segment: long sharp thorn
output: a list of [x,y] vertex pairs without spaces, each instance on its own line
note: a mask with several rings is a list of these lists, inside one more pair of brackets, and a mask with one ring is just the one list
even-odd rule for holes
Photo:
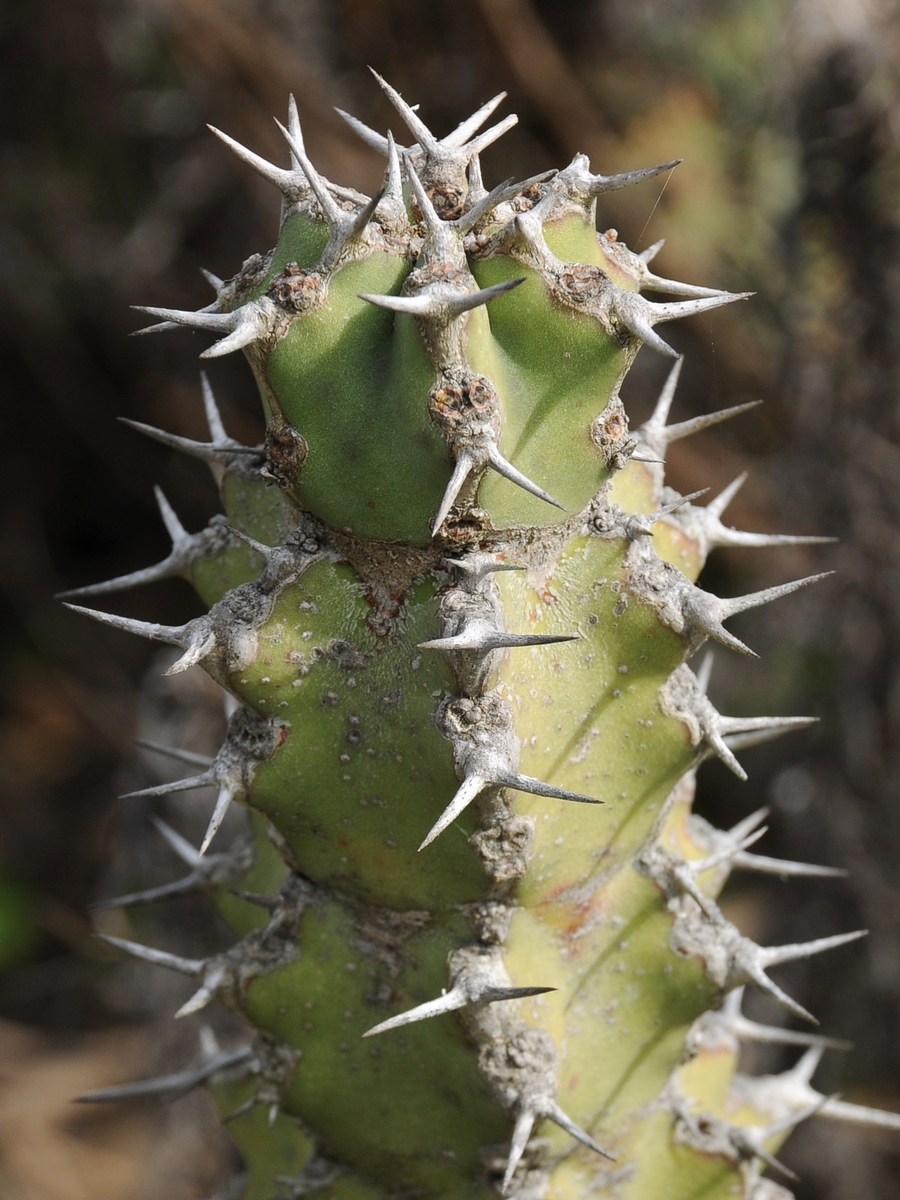
[[456,316],[481,306],[486,305],[520,286],[526,280],[522,277],[505,281],[473,293],[461,293],[452,297],[446,302],[452,314]]
[[338,107],[334,109],[338,114],[357,134],[365,144],[387,156],[389,149],[389,143],[387,138],[373,130],[357,118]]
[[318,172],[308,158],[303,145],[277,118],[276,123],[288,143],[291,151],[297,160],[329,225],[339,224],[342,218],[348,216],[331,194],[324,179]]
[[[198,442],[127,418],[119,417],[120,422],[160,443],[204,461],[212,463],[222,461],[223,449],[213,443]],[[248,447],[233,443],[227,446],[227,454],[245,454],[261,457],[265,451],[262,446]]]
[[458,125],[452,132],[442,139],[442,145],[446,148],[460,148],[477,132],[506,97],[507,93],[503,91],[495,96],[469,117]]
[[174,1099],[186,1094],[217,1073],[249,1062],[253,1056],[250,1046],[241,1046],[231,1050],[202,1056],[205,1061],[196,1062],[183,1070],[165,1076],[94,1090],[74,1099],[76,1103],[100,1103],[117,1102],[150,1097],[162,1097]]
[[717,599],[716,604],[723,619],[765,604],[788,595],[830,576],[835,572],[826,571],[780,585],[731,599]]
[[229,440],[223,425],[216,400],[206,372],[201,370],[200,375],[202,396],[205,414],[211,438],[213,444],[229,442]]
[[820,938],[804,943],[787,944],[775,947],[762,947],[758,949],[758,960],[764,969],[787,962],[809,957],[850,943],[867,936],[868,930],[858,930],[849,933]]
[[649,320],[652,325],[703,313],[754,296],[753,292],[739,293],[718,292],[712,296],[675,302],[652,303],[646,302],[649,310]]
[[387,150],[388,164],[386,169],[383,187],[383,195],[396,202],[402,202],[402,181],[400,157],[392,134],[389,130],[387,140]]
[[[728,1018],[731,1032],[741,1040],[775,1044],[806,1046],[819,1046],[825,1049],[846,1050],[852,1049],[851,1043],[817,1034],[791,1030],[776,1026],[767,1026],[745,1018],[739,1011]],[[743,988],[736,991],[742,992]]]
[[721,290],[698,285],[693,285],[661,277],[647,271],[642,276],[640,282],[641,290],[649,290],[664,294],[670,294],[693,298],[711,297],[721,295]]
[[752,960],[745,965],[747,978],[766,996],[800,1018],[814,1025],[819,1025],[817,1018],[786,993],[771,980],[759,964]]
[[368,1037],[438,1015],[472,1005],[526,998],[558,990],[552,987],[488,987],[483,989],[475,996],[470,995],[464,987],[458,986],[443,995],[378,1024],[361,1035]]
[[518,124],[518,115],[511,114],[495,125],[473,138],[463,149],[467,155],[480,155],[484,150],[495,142],[507,132]]
[[174,545],[187,540],[189,536],[160,487],[155,485],[154,493],[163,523]]
[[198,775],[188,778],[156,785],[122,794],[119,799],[130,799],[165,795],[183,792],[214,785],[216,781],[214,772],[210,769]]
[[134,744],[144,749],[152,751],[186,764],[203,768],[209,768],[214,761],[211,757],[199,754],[176,747],[170,747],[146,739],[134,738]]
[[456,987],[436,999],[428,1001],[374,1026],[362,1034],[362,1037],[367,1038],[426,1019],[466,1007],[471,1002],[464,988]]
[[360,236],[373,218],[377,208],[384,196],[386,190],[383,186],[357,213],[347,231],[347,242],[352,241]]
[[580,639],[580,635],[535,635],[506,633],[499,631],[476,631],[469,633],[464,632],[450,637],[434,639],[418,644],[419,649],[452,650],[476,650],[489,651],[498,649],[541,646],[564,643]]
[[181,572],[172,554],[165,559],[151,567],[145,568],[98,583],[67,590],[56,595],[58,599],[101,596],[175,577]]
[[783,878],[798,877],[843,878],[849,874],[846,869],[789,861],[740,851],[732,858],[732,867],[741,869],[779,876]]
[[236,313],[220,313],[202,310],[195,311],[171,309],[148,306],[134,305],[135,310],[175,324],[218,333],[230,333],[236,328],[237,318]]
[[158,817],[152,815],[151,820],[159,833],[177,856],[188,866],[196,867],[200,860],[200,855],[193,845],[167,823]]
[[895,1130],[900,1130],[900,1113],[891,1112],[829,1098],[822,1105],[818,1111],[819,1116],[859,1124]]
[[636,311],[622,311],[622,307],[617,307],[617,314],[620,320],[633,335],[662,355],[676,359],[680,357],[679,353],[660,336],[656,333],[647,319]]
[[475,459],[462,452],[457,458],[439,509],[434,521],[432,532],[432,536],[436,536],[442,528],[469,474],[475,466]]
[[614,1156],[602,1148],[592,1137],[573,1122],[555,1101],[545,1112],[545,1116],[566,1131],[574,1138],[606,1159],[614,1161]]
[[224,280],[223,280],[212,272],[206,269],[201,267],[200,271],[204,278],[210,285],[216,292],[224,286]]
[[173,970],[183,975],[197,977],[205,968],[205,960],[188,959],[123,939],[103,934],[94,934],[98,939],[134,957],[146,962]]
[[[299,116],[298,106],[294,95],[290,93],[288,103],[288,128],[294,140],[300,145],[305,147]],[[291,151],[291,157],[292,167],[298,171],[302,169],[300,163]]]
[[536,1116],[532,1110],[525,1108],[517,1116],[511,1142],[507,1163],[501,1188],[503,1194],[507,1193],[525,1150],[533,1128]]
[[566,511],[564,506],[543,489],[529,479],[523,473],[519,471],[502,456],[496,446],[491,446],[488,455],[488,461],[491,467],[500,475],[529,493],[561,510]]
[[209,124],[210,131],[234,152],[237,157],[248,165],[265,179],[272,183],[285,195],[289,195],[297,190],[297,179],[295,173],[277,166],[251,151],[223,132]]
[[760,400],[754,400],[711,413],[702,415],[668,426],[665,431],[665,435],[667,444],[677,441],[711,427],[756,408],[764,402]]
[[[590,189],[590,195],[596,196],[608,191],[615,190],[637,183],[673,169],[682,163],[682,158],[664,163],[649,167],[609,176],[594,175]],[[654,246],[649,249],[654,251]]]
[[106,909],[121,908],[147,904],[184,895],[195,889],[199,882],[199,877],[192,873],[182,879],[171,883],[105,900],[96,901],[91,904],[91,909]]
[[227,783],[220,788],[216,804],[199,851],[201,857],[205,855],[227,812],[236,794],[237,789],[233,783]]
[[551,785],[532,777],[515,772],[503,772],[489,782],[497,785],[507,787],[544,797],[588,804],[603,804],[603,801]]
[[419,847],[419,852],[429,845],[448,827],[489,784],[489,780],[477,775],[468,775],[463,781],[455,795],[438,820],[433,826]]
[[428,128],[424,124],[415,112],[391,85],[386,82],[374,69],[370,68],[371,72],[414,136],[422,150],[431,154],[440,154],[440,144]]
[[133,633],[151,640],[173,645],[183,645],[185,626],[168,626],[129,618],[72,604],[66,603],[65,607],[73,611],[92,618],[102,623],[122,631]]
[[742,781],[746,782],[748,777],[746,773],[729,746],[718,732],[714,730],[707,733],[706,742],[709,747],[722,762]]
[[417,204],[427,227],[433,239],[439,239],[449,227],[442,220],[435,208],[408,154],[404,153],[402,157],[406,175],[409,182]]

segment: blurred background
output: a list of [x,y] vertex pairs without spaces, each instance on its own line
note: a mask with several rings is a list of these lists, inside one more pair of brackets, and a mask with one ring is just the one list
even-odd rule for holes
[[[283,0],[14,0],[0,11],[3,140],[0,144],[0,352],[5,390],[0,633],[0,1195],[7,1200],[189,1200],[214,1194],[227,1174],[230,1149],[200,1099],[84,1110],[69,1103],[75,1093],[188,1061],[196,1031],[171,1032],[174,985],[125,970],[90,937],[92,898],[163,880],[174,868],[148,823],[148,808],[115,801],[123,789],[159,779],[160,763],[137,759],[132,737],[174,729],[200,751],[215,749],[223,720],[212,688],[191,677],[164,689],[153,648],[67,614],[53,593],[158,561],[169,549],[151,494],[158,481],[190,531],[202,527],[217,505],[204,470],[116,424],[123,415],[191,436],[204,436],[196,354],[207,344],[188,333],[128,339],[143,322],[132,303],[198,308],[213,298],[199,268],[227,277],[275,239],[278,197],[205,130],[207,120],[278,163],[286,154],[273,120],[294,92],[312,159],[330,179],[372,192],[383,167],[332,111],[336,104],[381,130],[397,121],[365,67],[373,65],[443,134],[500,89],[521,122],[484,157],[487,184],[561,165],[582,150],[604,174],[681,157],[677,172],[604,197],[599,220],[639,251],[664,236],[659,274],[757,294],[754,300],[667,330],[686,358],[675,420],[757,398],[761,409],[673,448],[670,481],[684,491],[722,487],[746,466],[752,475],[728,513],[740,529],[837,535],[837,546],[714,554],[705,583],[731,595],[827,568],[838,573],[823,585],[734,623],[735,632],[765,653],[759,663],[717,654],[712,697],[729,714],[808,713],[821,718],[817,729],[747,753],[748,785],[710,764],[701,773],[700,811],[725,826],[765,803],[773,809],[763,853],[850,868],[846,881],[733,880],[728,913],[756,938],[777,944],[867,926],[869,940],[778,976],[830,1033],[855,1042],[852,1055],[829,1054],[815,1080],[820,1091],[900,1111],[900,113],[900,10],[889,0]],[[782,1157],[802,1175],[799,1200],[887,1200],[900,1194],[900,1137],[812,1120],[793,1137]],[[249,370],[239,357],[215,361],[210,374],[231,434],[253,443],[261,432]],[[178,623],[199,611],[185,584],[173,583],[122,595],[117,612]],[[225,944],[204,906],[180,901],[156,944],[191,953]],[[622,392],[634,422],[647,414],[669,365],[644,349]],[[747,1060],[755,1071],[783,1070],[796,1057],[769,1050]],[[781,1014],[751,999],[751,1015],[780,1023]]]

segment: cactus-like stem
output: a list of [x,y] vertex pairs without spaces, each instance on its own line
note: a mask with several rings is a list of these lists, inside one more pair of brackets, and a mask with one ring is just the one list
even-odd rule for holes
[[[718,546],[776,547],[823,539],[742,533],[721,520],[743,477],[702,507],[664,485],[667,446],[753,405],[668,424],[682,361],[655,328],[746,297],[658,277],[648,266],[658,246],[637,255],[593,225],[596,197],[677,164],[604,177],[580,155],[565,170],[485,189],[478,158],[516,119],[482,129],[504,97],[500,94],[443,139],[377,74],[376,78],[414,140],[406,147],[341,114],[388,162],[383,189],[371,199],[327,181],[309,159],[293,103],[284,127],[289,166],[272,165],[216,130],[217,136],[282,195],[282,226],[274,252],[253,259],[199,312],[145,308],[163,330],[186,326],[218,337],[202,358],[243,350],[256,377],[267,421],[266,447],[244,447],[227,436],[204,376],[209,443],[136,428],[209,464],[228,517],[191,536],[158,497],[174,548],[160,565],[79,593],[99,595],[177,573],[190,579],[210,607],[207,615],[175,628],[78,609],[110,625],[177,646],[184,653],[168,673],[200,665],[236,700],[224,746],[211,761],[175,752],[199,773],[135,793],[149,796],[213,786],[218,798],[199,850],[160,824],[160,832],[189,869],[183,880],[106,902],[124,907],[207,890],[241,939],[227,953],[191,960],[114,937],[105,939],[126,953],[195,978],[200,985],[178,1017],[220,999],[258,1030],[253,1048],[207,1049],[181,1073],[88,1096],[92,1101],[172,1094],[210,1082],[246,1159],[246,1200],[319,1191],[326,1197],[601,1197],[641,1200],[759,1198],[763,1166],[791,1175],[774,1155],[790,1129],[810,1116],[898,1122],[814,1092],[809,1081],[829,1036],[764,1027],[740,1015],[740,990],[749,983],[805,1021],[816,1020],[768,974],[780,964],[844,946],[862,931],[760,948],[728,921],[715,899],[732,869],[829,877],[836,869],[775,860],[757,851],[764,811],[721,832],[690,812],[695,767],[715,754],[743,779],[739,751],[810,722],[804,717],[733,718],[719,714],[705,693],[711,657],[694,672],[687,662],[708,639],[753,655],[724,622],[825,578],[825,573],[725,600],[695,583],[708,554]],[[652,417],[631,437],[618,391],[642,344],[676,360]],[[753,1081],[734,1073],[741,1038],[810,1046],[793,1074]],[[251,810],[254,845],[205,853],[232,802]]]

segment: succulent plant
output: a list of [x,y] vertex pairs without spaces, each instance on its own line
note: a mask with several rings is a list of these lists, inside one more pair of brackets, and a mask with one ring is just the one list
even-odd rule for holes
[[[266,446],[244,447],[226,434],[207,381],[202,384],[211,440],[200,443],[140,425],[142,431],[209,464],[226,513],[192,535],[158,495],[173,550],[158,566],[79,591],[95,597],[174,574],[190,580],[210,611],[176,628],[80,609],[112,626],[180,648],[170,674],[202,666],[231,701],[226,742],[212,761],[170,750],[200,773],[144,795],[215,786],[219,793],[200,849],[159,821],[159,830],[188,869],[183,881],[114,900],[133,906],[204,890],[240,939],[225,953],[195,960],[108,936],[125,953],[197,979],[181,1017],[219,1000],[255,1029],[254,1041],[223,1051],[206,1031],[197,1060],[176,1074],[86,1096],[103,1102],[209,1086],[246,1161],[231,1195],[260,1200],[319,1193],[330,1200],[394,1197],[615,1197],[619,1200],[775,1200],[790,1194],[762,1174],[793,1126],[812,1115],[900,1126],[900,1120],[816,1093],[810,1078],[830,1039],[811,1031],[761,1026],[741,1015],[742,988],[753,985],[805,1024],[815,1019],[779,986],[769,969],[855,940],[859,931],[778,947],[758,947],[728,920],[715,900],[732,870],[828,876],[833,869],[773,860],[750,849],[764,833],[762,811],[722,832],[691,812],[695,768],[714,755],[743,778],[739,750],[809,723],[802,717],[727,718],[707,699],[708,641],[751,655],[724,622],[818,580],[818,575],[734,599],[716,598],[695,581],[716,546],[773,546],[821,540],[742,533],[722,523],[741,478],[703,507],[664,484],[668,444],[749,407],[668,423],[681,362],[656,327],[744,297],[662,278],[611,232],[597,234],[594,209],[601,194],[671,169],[674,163],[603,177],[580,155],[565,169],[485,190],[478,157],[516,118],[483,129],[502,94],[440,140],[390,85],[377,77],[414,141],[407,147],[345,118],[388,161],[382,190],[371,198],[322,178],[307,157],[294,105],[284,130],[291,164],[282,168],[217,135],[282,193],[282,219],[275,250],[252,257],[200,312],[148,309],[159,331],[183,326],[219,335],[203,359],[243,350],[255,375],[267,422]],[[642,344],[676,360],[651,418],[632,434],[618,391]],[[779,1077],[747,1078],[736,1071],[740,1044],[749,1038],[803,1047],[798,1065]],[[233,802],[247,806],[249,834],[231,849],[209,848]]]

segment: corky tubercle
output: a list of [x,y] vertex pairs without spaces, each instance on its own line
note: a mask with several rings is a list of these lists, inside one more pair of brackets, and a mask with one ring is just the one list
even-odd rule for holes
[[[695,657],[708,640],[753,654],[726,626],[730,617],[823,578],[819,575],[724,601],[695,583],[708,553],[722,545],[773,547],[823,539],[741,533],[722,521],[741,479],[703,506],[664,484],[669,444],[751,406],[668,424],[681,362],[656,327],[744,297],[659,277],[612,232],[596,233],[595,206],[602,193],[673,169],[675,162],[622,175],[595,175],[582,154],[565,169],[485,189],[479,156],[516,118],[483,130],[502,94],[441,140],[388,84],[376,76],[409,133],[406,147],[341,114],[387,162],[382,190],[371,198],[322,178],[308,158],[293,101],[284,131],[289,166],[272,165],[223,134],[217,135],[282,194],[279,241],[226,282],[208,274],[217,299],[198,312],[150,308],[155,330],[194,329],[217,336],[204,359],[243,349],[258,384],[267,425],[265,445],[246,447],[227,436],[206,378],[202,387],[211,440],[200,443],[137,424],[140,431],[209,464],[226,513],[192,535],[158,494],[173,550],[158,566],[72,593],[82,599],[176,575],[191,581],[210,611],[177,627],[73,607],[113,626],[178,648],[170,673],[200,666],[225,690],[231,711],[224,746],[213,759],[150,744],[197,773],[138,793],[149,797],[207,787],[216,793],[207,833],[198,849],[160,820],[157,829],[188,870],[180,881],[104,902],[122,908],[204,890],[240,938],[228,952],[190,959],[111,936],[118,950],[191,977],[195,990],[176,1016],[223,1002],[255,1030],[253,1042],[223,1051],[205,1030],[198,1058],[173,1075],[96,1091],[83,1100],[171,1099],[207,1085],[246,1161],[228,1196],[265,1200],[318,1193],[326,1200],[396,1197],[660,1200],[775,1200],[789,1193],[761,1174],[794,1124],[814,1115],[898,1126],[900,1119],[817,1094],[809,1083],[820,1054],[835,1041],[817,1033],[766,1027],[741,1016],[740,990],[751,984],[806,1023],[815,1019],[768,975],[778,964],[844,945],[859,931],[776,948],[757,946],[725,918],[715,898],[733,869],[800,876],[840,872],[758,853],[764,811],[722,832],[691,812],[695,768],[714,754],[744,779],[740,750],[809,723],[807,717],[728,718],[706,696],[711,657]],[[676,359],[652,417],[632,435],[618,391],[642,344]],[[735,1071],[745,1038],[808,1047],[797,1068],[783,1076],[750,1080]],[[224,851],[215,835],[234,802],[248,809],[249,834]]]

